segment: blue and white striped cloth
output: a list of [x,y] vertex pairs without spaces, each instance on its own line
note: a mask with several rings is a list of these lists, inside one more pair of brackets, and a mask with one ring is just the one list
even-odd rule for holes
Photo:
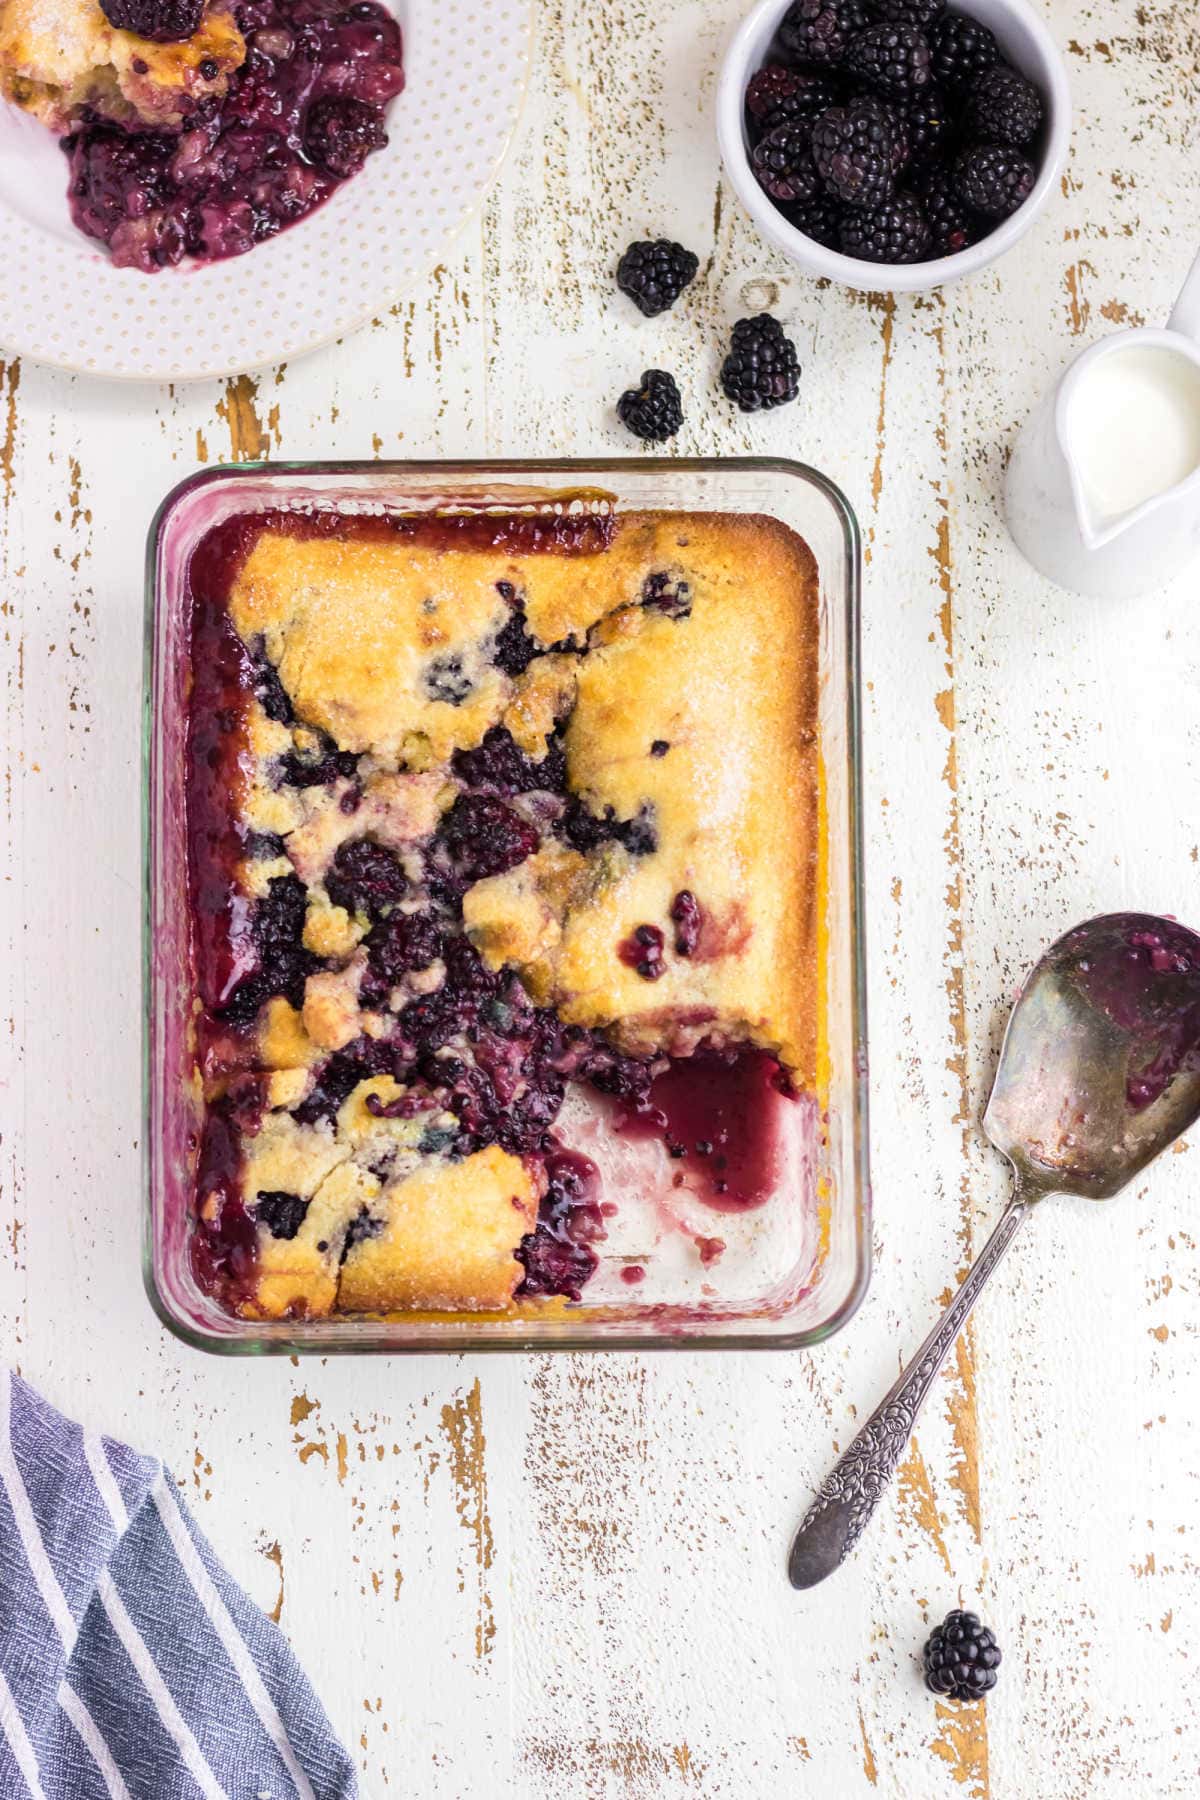
[[232,1582],[183,1506],[161,1463],[70,1423],[10,1372],[0,1367],[0,1797],[4,1800],[293,1800],[348,1800],[358,1792],[353,1768],[283,1636]]

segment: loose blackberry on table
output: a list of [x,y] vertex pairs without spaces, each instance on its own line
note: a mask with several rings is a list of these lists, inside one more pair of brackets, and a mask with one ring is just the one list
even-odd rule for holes
[[667,239],[632,242],[620,258],[616,276],[618,288],[629,297],[645,317],[654,317],[671,308],[696,275],[699,265],[698,257],[678,243]]
[[737,320],[732,329],[731,348],[722,365],[721,382],[724,394],[743,411],[767,410],[794,400],[799,392],[800,367],[794,344],[786,335],[778,321],[768,313]]
[[927,1688],[935,1694],[959,1701],[974,1701],[982,1698],[996,1686],[1002,1655],[992,1631],[983,1626],[977,1613],[956,1609],[948,1613],[943,1623],[932,1632],[924,1648],[925,1679]]
[[681,397],[675,380],[668,372],[652,369],[644,372],[639,387],[624,391],[617,403],[617,413],[622,423],[636,436],[644,441],[661,442],[676,434],[683,423]]

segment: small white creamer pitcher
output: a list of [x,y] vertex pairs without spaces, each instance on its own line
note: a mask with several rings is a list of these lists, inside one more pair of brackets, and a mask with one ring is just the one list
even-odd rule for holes
[[1014,445],[1006,477],[1005,500],[1009,529],[1025,557],[1043,574],[1068,589],[1099,598],[1129,598],[1169,582],[1200,550],[1200,255],[1192,267],[1165,329],[1137,328],[1117,332],[1082,351],[1024,424]]

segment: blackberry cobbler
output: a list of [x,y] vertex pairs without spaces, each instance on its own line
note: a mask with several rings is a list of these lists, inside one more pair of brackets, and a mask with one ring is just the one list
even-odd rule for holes
[[190,258],[212,260],[242,253],[312,211],[387,141],[383,123],[388,104],[404,87],[400,26],[377,0],[0,0],[0,93],[59,131],[69,162],[69,205],[78,228],[108,246],[115,263],[149,272]]
[[[196,998],[194,1050],[204,1118],[195,1149],[195,1266],[201,1282],[235,1312],[263,1318],[406,1310],[492,1310],[580,1298],[619,1193],[603,1193],[595,1165],[563,1138],[559,1113],[571,1085],[594,1095],[612,1130],[659,1138],[663,1163],[689,1169],[717,1211],[765,1199],[752,1141],[759,1098],[812,1087],[815,1056],[816,582],[808,547],[773,520],[727,516],[357,518],[260,512],[213,528],[191,558],[192,680],[186,781]],[[696,1239],[702,1262],[721,1253],[716,1235]]]

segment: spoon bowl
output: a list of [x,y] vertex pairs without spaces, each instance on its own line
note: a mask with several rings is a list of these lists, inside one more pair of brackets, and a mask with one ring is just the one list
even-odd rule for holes
[[1118,913],[1095,918],[1069,932],[1045,953],[1025,982],[1009,1020],[993,1089],[983,1120],[984,1133],[1015,1167],[1019,1195],[1029,1200],[1052,1190],[1104,1200],[1116,1194],[1200,1115],[1200,936],[1175,922],[1140,913]]
[[1009,1204],[933,1331],[822,1484],[792,1544],[788,1574],[795,1588],[810,1588],[837,1568],[857,1541],[905,1451],[918,1411],[978,1296],[1035,1202],[1053,1191],[1104,1200],[1116,1194],[1200,1116],[1200,936],[1174,921],[1143,913],[1116,913],[1088,920],[1054,943],[1030,972],[1012,1009],[983,1126],[988,1139],[1012,1164],[1016,1183]]

